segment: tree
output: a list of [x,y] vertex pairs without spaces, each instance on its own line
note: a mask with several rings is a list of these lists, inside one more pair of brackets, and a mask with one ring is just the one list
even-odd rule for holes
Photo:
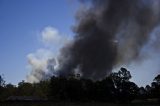
[[33,96],[37,96],[43,98],[47,98],[47,97],[49,94],[49,89],[50,91],[49,87],[50,81],[48,80],[44,80],[46,81],[41,81],[38,83],[36,83],[32,84],[33,88]]
[[62,100],[63,100],[63,101],[67,99],[66,89],[67,85],[67,79],[64,77],[57,77],[53,76],[51,79],[50,84],[50,90],[51,88],[50,92],[50,96],[49,94],[50,98],[51,99],[57,101]]
[[151,97],[154,98],[160,98],[160,75],[157,75],[154,79],[151,85],[152,85],[151,93]]
[[93,96],[95,101],[105,102],[109,101],[107,102],[113,102],[115,99],[115,94],[116,92],[115,91],[114,84],[111,78],[107,77],[101,81],[96,81],[94,84],[94,89],[95,87],[93,94],[96,94]]
[[132,76],[131,77],[130,71],[129,71],[125,68],[122,67],[119,71],[118,74],[119,78],[120,76],[121,81],[125,81],[125,82],[130,80]]
[[146,92],[146,96],[147,98],[151,98],[151,92],[152,88],[148,85],[147,84],[145,88]]
[[23,79],[22,82],[20,82],[18,83],[18,87],[17,91],[18,89],[17,95],[22,96],[32,96],[33,92],[33,85],[31,83],[25,82]]
[[0,76],[0,87],[4,87],[5,86],[5,82],[3,77],[2,76],[1,74]]
[[75,78],[71,78],[67,80],[66,89],[66,94],[69,100],[72,101],[81,101],[83,98],[83,94],[82,81],[79,80]]
[[147,92],[145,88],[144,87],[140,87],[138,93],[138,99],[146,99],[146,94]]
[[95,83],[93,83],[93,81],[89,79],[83,79],[79,80],[82,82],[82,87],[84,95],[83,99],[87,101],[93,101],[95,98]]
[[160,74],[158,75],[154,78],[154,80],[158,85],[160,85]]
[[1,74],[0,76],[0,101],[2,101],[3,100],[5,95],[4,96],[4,92],[5,88],[4,89],[5,85],[5,82],[3,77],[2,76]]
[[10,84],[6,84],[5,87],[3,94],[4,94],[4,99],[8,98],[10,96],[17,95],[16,91],[17,93],[17,87],[14,85]]
[[118,72],[115,72],[110,75],[110,76],[113,81],[115,89],[115,96],[117,99],[118,100],[122,102],[128,102],[134,99],[136,96],[138,92],[138,87],[135,83],[128,81],[131,79],[131,75],[129,71],[126,69],[122,67]]

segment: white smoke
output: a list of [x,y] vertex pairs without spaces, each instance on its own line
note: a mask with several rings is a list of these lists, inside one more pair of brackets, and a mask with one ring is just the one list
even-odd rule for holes
[[67,42],[68,38],[67,38],[60,33],[57,29],[50,26],[48,26],[44,28],[41,33],[41,38],[43,43],[48,46],[55,46],[53,47],[61,46],[65,43]]
[[47,68],[47,64],[48,60],[53,58],[54,56],[52,52],[48,50],[44,49],[41,49],[37,50],[35,53],[31,53],[27,55],[28,63],[29,63],[29,67],[31,71],[31,72],[27,77],[27,81],[33,83],[33,82],[37,82],[44,78],[44,75],[48,75],[47,74],[49,70]]
[[55,75],[56,75],[56,70],[58,67],[57,57],[58,55],[59,50],[65,43],[69,42],[69,38],[68,38],[64,35],[59,32],[56,28],[49,26],[47,26],[41,31],[40,36],[42,43],[45,46],[40,49],[36,50],[34,53],[30,53],[27,55],[28,63],[28,68],[30,72],[29,73],[27,76],[26,80],[31,83],[35,83],[40,81],[43,80],[48,79],[50,76]]

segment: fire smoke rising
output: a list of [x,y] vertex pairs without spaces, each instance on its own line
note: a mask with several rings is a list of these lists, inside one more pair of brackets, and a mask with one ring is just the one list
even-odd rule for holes
[[93,0],[91,5],[89,9],[79,11],[77,18],[77,25],[74,29],[76,35],[75,35],[73,43],[70,45],[66,45],[62,50],[60,57],[60,74],[65,75],[72,73],[74,73],[77,68],[84,78],[88,78],[95,79],[99,79],[103,78],[112,71],[113,68],[124,64],[128,64],[132,62],[132,61],[136,61],[140,60],[140,54],[141,50],[148,41],[150,36],[150,32],[158,25],[159,17],[159,8],[160,4],[158,0]]
[[[153,35],[151,32],[159,25],[160,13],[160,0],[90,0],[88,4],[89,7],[81,9],[78,11],[76,16],[77,22],[73,29],[75,35],[72,42],[66,45],[60,49],[60,53],[58,57],[57,56],[58,62],[57,74],[60,75],[67,76],[74,73],[79,73],[85,78],[90,78],[96,80],[103,78],[110,73],[113,69],[118,67],[122,65],[126,65],[131,64],[134,62],[143,62],[146,57],[146,49],[151,52],[154,52],[149,48],[153,48],[157,46],[159,41],[156,39],[159,35],[158,34],[155,36],[155,41],[151,39]],[[150,41],[152,43],[150,46]],[[54,69],[50,71],[55,71]]]
[[58,65],[56,61],[57,61],[56,56],[57,58],[58,53],[56,53],[56,51],[58,52],[59,48],[69,41],[69,38],[67,38],[62,34],[56,28],[49,26],[47,26],[41,31],[39,35],[40,35],[40,39],[44,47],[37,50],[33,53],[29,53],[27,56],[28,62],[29,63],[28,68],[30,71],[30,72],[27,76],[26,80],[29,82],[33,83],[38,82],[42,80],[45,80],[49,78],[54,75],[56,75],[58,74],[54,71],[57,69]]

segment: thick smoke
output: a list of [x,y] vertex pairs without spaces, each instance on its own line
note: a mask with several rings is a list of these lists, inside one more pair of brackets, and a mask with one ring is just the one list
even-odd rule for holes
[[90,8],[82,9],[77,13],[77,24],[74,28],[75,35],[73,42],[65,46],[61,49],[61,53],[59,57],[59,75],[63,75],[66,76],[74,73],[78,71],[84,78],[89,78],[97,80],[102,78],[109,74],[112,70],[112,69],[121,65],[128,64],[134,61],[139,61],[143,60],[143,55],[140,56],[141,51],[144,46],[149,40],[151,31],[158,25],[159,17],[159,13],[160,0],[94,0],[89,3]]
[[[55,57],[57,59],[45,57],[45,59],[41,57],[37,59],[36,55],[29,55],[29,61],[32,68],[31,74],[28,77],[28,81],[33,82],[37,82],[51,75],[66,76],[73,74],[79,73],[84,78],[89,78],[94,80],[98,80],[103,78],[116,69],[122,66],[126,66],[133,70],[138,70],[143,72],[146,66],[150,69],[154,69],[154,72],[160,69],[160,62],[159,55],[160,49],[159,45],[160,41],[160,27],[159,23],[160,19],[160,0],[88,0],[86,4],[86,0],[80,0],[84,2],[84,6],[77,12],[76,18],[77,22],[73,29],[75,35],[72,41],[70,39],[70,43],[61,43],[65,45],[58,51],[59,55]],[[46,28],[42,34],[43,42],[47,42],[47,44],[51,44],[50,41],[59,42],[65,40],[60,40],[60,36],[56,30],[52,28]],[[130,68],[130,65],[135,68]],[[46,72],[44,73],[40,72]]]

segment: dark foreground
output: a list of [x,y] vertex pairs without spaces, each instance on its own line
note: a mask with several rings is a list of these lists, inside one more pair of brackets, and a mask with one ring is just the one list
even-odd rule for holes
[[0,102],[0,106],[160,106],[158,103],[134,103],[124,104],[120,104],[116,103],[118,104],[108,103],[70,103],[66,102],[68,103],[64,102],[60,103],[48,102],[2,102],[1,104]]

